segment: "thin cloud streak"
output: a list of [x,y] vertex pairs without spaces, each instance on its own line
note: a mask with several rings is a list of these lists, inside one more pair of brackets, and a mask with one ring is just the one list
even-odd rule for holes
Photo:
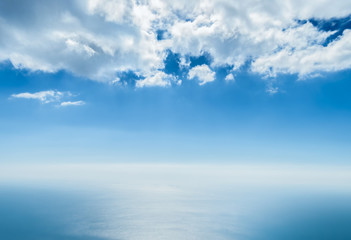
[[[46,91],[41,91],[33,93],[25,92],[24,93],[12,94],[10,98],[14,98],[33,99],[38,100],[43,103],[58,102],[65,94],[65,93],[58,91],[53,90],[50,90]],[[71,95],[68,91],[67,95]]]
[[65,106],[63,107],[68,106],[80,106],[85,104],[85,102],[81,100],[77,101],[70,101],[62,102],[61,101],[60,106]]

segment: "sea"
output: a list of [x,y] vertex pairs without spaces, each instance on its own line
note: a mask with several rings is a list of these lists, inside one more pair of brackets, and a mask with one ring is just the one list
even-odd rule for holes
[[172,240],[214,240],[218,239],[261,240],[351,240],[351,168],[346,166],[318,166],[272,165],[198,164],[82,164],[22,164],[2,166],[0,170],[0,240],[139,240],[155,240],[159,239]]

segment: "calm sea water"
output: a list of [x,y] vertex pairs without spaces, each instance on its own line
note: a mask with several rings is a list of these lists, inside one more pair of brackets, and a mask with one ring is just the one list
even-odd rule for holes
[[349,172],[335,170],[332,175],[327,169],[322,171],[278,169],[261,168],[254,170],[250,167],[228,169],[227,167],[167,166],[158,167],[152,166],[91,166],[87,167],[77,166],[35,168],[19,170],[15,167],[2,172],[0,191],[0,239],[9,240],[48,240],[65,239],[69,240],[146,239],[211,239],[294,240],[351,239],[351,192],[348,181],[350,177]]

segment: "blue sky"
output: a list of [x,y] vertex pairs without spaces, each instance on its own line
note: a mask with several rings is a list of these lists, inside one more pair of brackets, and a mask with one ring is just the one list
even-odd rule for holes
[[[1,146],[0,158],[2,162],[180,162],[226,162],[245,163],[252,162],[307,163],[348,163],[351,156],[351,86],[350,21],[351,5],[346,1],[340,1],[328,7],[317,1],[305,3],[267,1],[242,3],[233,1],[180,1],[177,5],[167,1],[134,2],[130,1],[50,1],[14,2],[5,0],[0,3],[0,139]],[[291,4],[288,10],[284,4]]]

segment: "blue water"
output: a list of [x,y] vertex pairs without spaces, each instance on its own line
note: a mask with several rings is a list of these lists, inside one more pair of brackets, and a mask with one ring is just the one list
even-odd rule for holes
[[157,182],[166,179],[160,175],[151,180],[152,175],[142,177],[144,183],[118,180],[118,184],[108,185],[104,183],[98,185],[84,184],[85,180],[81,182],[71,181],[61,184],[50,182],[29,182],[3,183],[0,187],[0,240],[56,240],[61,239],[72,240],[145,239],[209,239],[276,240],[351,240],[351,196],[347,189],[341,190],[330,188],[281,184],[270,184],[262,186],[242,184],[228,184],[218,183],[201,185],[195,177],[193,182],[177,185],[177,181]]

